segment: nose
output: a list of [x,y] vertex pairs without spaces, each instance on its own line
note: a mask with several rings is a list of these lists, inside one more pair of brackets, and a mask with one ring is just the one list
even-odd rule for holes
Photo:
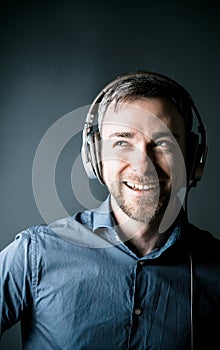
[[154,159],[152,153],[149,148],[145,145],[141,146],[137,146],[134,151],[131,155],[130,159],[130,163],[135,171],[140,175],[148,175],[154,172],[155,172]]

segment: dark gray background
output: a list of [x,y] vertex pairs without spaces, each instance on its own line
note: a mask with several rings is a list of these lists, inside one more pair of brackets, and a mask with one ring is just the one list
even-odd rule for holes
[[[32,188],[32,163],[37,146],[47,129],[57,120],[68,112],[90,103],[102,87],[118,74],[139,69],[152,70],[171,76],[185,86],[191,93],[207,127],[208,135],[209,153],[203,180],[190,194],[189,217],[196,224],[211,231],[216,237],[220,238],[218,223],[220,190],[219,185],[219,136],[220,132],[219,111],[220,50],[219,39],[220,35],[219,6],[217,1],[188,0],[182,1],[115,1],[107,2],[95,1],[18,1],[14,2],[1,0],[0,41],[1,52],[0,59],[0,118],[1,122],[0,135],[0,152],[1,170],[0,175],[1,197],[1,223],[0,250],[13,240],[16,233],[24,228],[44,222],[35,204]],[[65,150],[65,155],[58,168],[58,191],[68,211],[73,212],[82,208],[75,202],[70,183],[70,172],[72,164],[71,144]],[[0,348],[4,350],[21,349],[18,325],[3,336]]]

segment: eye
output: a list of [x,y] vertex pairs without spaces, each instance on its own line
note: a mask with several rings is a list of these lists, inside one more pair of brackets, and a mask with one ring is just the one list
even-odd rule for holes
[[124,140],[120,140],[114,143],[114,147],[118,146],[121,147],[128,147],[132,145],[128,142]]
[[167,142],[169,141],[163,140],[159,141],[158,141],[155,146],[156,147],[164,147],[168,146],[169,143]]
[[153,147],[157,152],[157,150],[160,151],[160,150],[167,151],[165,150],[170,151],[174,149],[174,147],[173,142],[169,140],[161,139],[163,140],[158,140],[158,141],[154,143]]

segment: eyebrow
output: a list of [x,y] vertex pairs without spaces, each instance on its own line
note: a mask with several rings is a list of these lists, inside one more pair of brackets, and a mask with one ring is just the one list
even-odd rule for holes
[[116,132],[112,134],[108,137],[110,138],[115,137],[123,138],[127,138],[131,139],[134,138],[135,134],[136,133],[130,132]]
[[[133,139],[135,137],[135,133],[133,132],[116,132],[112,134],[108,137],[111,138],[116,137],[120,138],[124,138]],[[178,134],[169,132],[158,132],[152,135],[152,139],[167,137],[170,137],[172,135],[175,139],[179,140],[180,138],[180,136]]]
[[175,138],[176,139],[180,139],[180,137],[177,133],[173,132],[175,133],[169,132],[157,132],[159,133],[155,133],[153,136],[153,139],[158,138],[169,137],[171,136]]

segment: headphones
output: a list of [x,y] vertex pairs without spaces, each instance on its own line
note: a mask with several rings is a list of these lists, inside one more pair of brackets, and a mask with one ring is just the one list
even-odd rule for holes
[[81,155],[84,167],[87,174],[90,179],[94,179],[97,178],[101,184],[105,184],[102,178],[101,164],[100,147],[101,138],[97,124],[93,121],[97,118],[99,105],[108,90],[113,87],[122,83],[128,79],[143,77],[152,83],[165,88],[165,93],[167,91],[169,96],[175,101],[175,95],[182,101],[188,104],[192,114],[192,118],[197,120],[198,127],[198,132],[196,133],[191,130],[187,141],[187,163],[188,187],[195,187],[202,177],[205,165],[207,153],[206,130],[205,126],[202,121],[201,117],[196,106],[191,96],[187,90],[174,80],[158,73],[143,71],[136,71],[138,72],[124,74],[118,77],[104,87],[94,100],[87,114],[83,132],[83,138],[82,142]]

